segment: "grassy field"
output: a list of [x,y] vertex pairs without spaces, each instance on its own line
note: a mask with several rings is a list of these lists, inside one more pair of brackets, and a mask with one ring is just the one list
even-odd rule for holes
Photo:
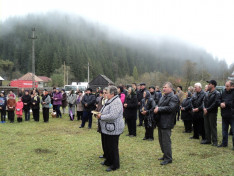
[[[140,126],[137,130],[137,138],[130,138],[126,136],[127,132],[127,128],[125,128],[124,134],[120,136],[120,143],[119,147],[120,153],[120,169],[111,173],[106,173],[106,168],[99,163],[104,160],[97,158],[102,154],[100,134],[96,132],[96,119],[93,123],[93,128],[89,130],[87,126],[82,129],[78,128],[81,122],[77,121],[70,122],[66,116],[61,119],[50,119],[50,123],[42,123],[42,114],[40,123],[32,121],[19,124],[16,122],[12,124],[8,123],[4,124],[0,124],[0,140],[1,144],[0,165],[0,176],[7,176],[23,175],[32,176],[57,175],[61,176],[96,175],[184,175],[234,175],[234,151],[232,151],[231,138],[229,136],[229,144],[228,148],[219,148],[208,145],[201,145],[198,140],[192,140],[188,138],[192,135],[181,133],[184,130],[182,121],[178,122],[172,133],[172,137],[173,163],[162,167],[157,159],[162,156],[158,140],[157,129],[155,132],[155,140],[151,142],[141,140],[144,136],[144,128]],[[219,119],[218,128],[219,140],[221,142],[221,124]]]

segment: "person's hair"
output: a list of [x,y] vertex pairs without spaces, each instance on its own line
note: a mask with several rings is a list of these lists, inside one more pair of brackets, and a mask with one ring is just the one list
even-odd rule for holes
[[105,91],[103,90],[107,91],[108,89],[108,87],[106,87],[102,90]]
[[114,96],[118,94],[117,89],[117,87],[115,86],[110,86],[107,88],[107,92],[108,90],[110,94],[114,94]]
[[135,83],[131,83],[136,86],[138,85]]
[[123,86],[118,86],[119,90],[120,88],[120,93],[124,92],[123,91]]
[[173,86],[171,82],[165,82],[163,86],[168,85],[172,90],[173,88]]
[[156,89],[160,89],[160,87],[159,86],[155,86]]
[[198,82],[197,84],[196,82],[194,86],[198,86],[198,87],[202,88],[202,87],[201,83]]
[[233,81],[229,81],[231,87],[234,87],[234,82]]
[[182,91],[182,86],[178,86],[179,87]]

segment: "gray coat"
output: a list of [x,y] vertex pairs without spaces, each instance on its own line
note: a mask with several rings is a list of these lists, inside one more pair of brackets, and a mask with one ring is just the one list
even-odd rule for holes
[[102,108],[100,112],[101,112],[100,124],[102,133],[109,135],[119,135],[122,133],[123,133],[124,128],[123,111],[123,106],[121,101],[117,94],[116,96],[109,100],[108,100],[104,106]]
[[[43,98],[41,98],[42,109],[43,108],[50,108],[49,105],[51,103],[51,99],[49,95],[48,95],[46,99],[43,101]],[[44,102],[47,104],[43,104],[43,102]]]
[[75,108],[77,97],[77,95],[75,94],[70,94],[72,95],[68,95],[67,100],[69,107],[72,106],[74,106]]

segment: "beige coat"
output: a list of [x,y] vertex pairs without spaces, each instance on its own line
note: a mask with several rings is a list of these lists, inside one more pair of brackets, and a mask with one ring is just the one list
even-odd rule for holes
[[80,100],[78,104],[78,101],[79,95],[77,95],[77,102],[76,100],[77,104],[77,111],[83,111],[83,106],[81,100],[82,102],[83,95],[80,96]]

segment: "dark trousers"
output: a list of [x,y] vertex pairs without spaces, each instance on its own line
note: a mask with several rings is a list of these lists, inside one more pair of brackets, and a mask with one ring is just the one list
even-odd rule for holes
[[147,118],[145,118],[145,138],[148,139],[154,139],[154,125],[153,124],[149,127]]
[[1,109],[0,111],[1,113],[1,121],[6,121],[6,110]]
[[104,136],[105,143],[104,141],[105,145],[106,155],[106,159],[105,163],[106,163],[111,166],[112,169],[118,169],[120,167],[119,154],[118,143],[119,145],[119,135],[110,135],[104,134],[105,138]]
[[62,115],[60,110],[60,106],[62,105],[53,105],[53,108],[56,112],[57,119],[59,116],[61,119]]
[[180,106],[176,113],[177,119],[179,122],[180,116]]
[[48,122],[49,120],[49,108],[43,108],[43,116],[44,122]]
[[18,123],[22,122],[22,117],[20,118],[21,117],[17,117],[17,122],[20,122]]
[[161,149],[161,150],[163,154],[164,161],[172,161],[172,156],[171,141],[171,129],[166,129],[158,128],[158,133],[159,141]]
[[83,117],[81,126],[84,127],[87,120],[89,120],[89,122],[88,127],[91,128],[92,126],[92,115],[91,111],[83,111]]
[[128,127],[129,135],[133,135],[136,136],[136,118],[126,118],[125,117],[126,121]]
[[105,138],[105,133],[104,135],[101,131],[101,139],[103,152],[103,157],[106,158],[106,151]]
[[25,117],[25,121],[29,121],[30,119],[30,109],[26,109],[25,111],[24,109]]
[[194,133],[193,137],[198,138],[200,137],[198,136],[202,136],[202,139],[205,140],[205,131],[204,122],[204,118],[202,117],[194,117],[193,120],[193,125]]
[[77,111],[77,120],[82,120],[83,116],[83,111]]
[[205,128],[206,140],[209,142],[217,143],[217,113],[207,113],[204,117],[204,124]]
[[[232,133],[234,133],[233,128],[234,130],[234,118],[222,118],[222,134],[223,138],[222,143],[224,145],[228,145],[228,130],[230,124],[232,131]],[[232,137],[233,147],[234,145],[234,134]]]
[[192,130],[192,120],[184,120],[185,132],[191,132]]
[[15,115],[14,111],[8,111],[8,118],[10,122],[14,122],[14,119]]
[[33,117],[35,121],[39,121],[39,109],[32,109],[33,113]]
[[139,116],[139,126],[142,126],[143,124],[144,119],[144,115],[141,114],[140,109],[139,110],[139,114],[138,112]]

